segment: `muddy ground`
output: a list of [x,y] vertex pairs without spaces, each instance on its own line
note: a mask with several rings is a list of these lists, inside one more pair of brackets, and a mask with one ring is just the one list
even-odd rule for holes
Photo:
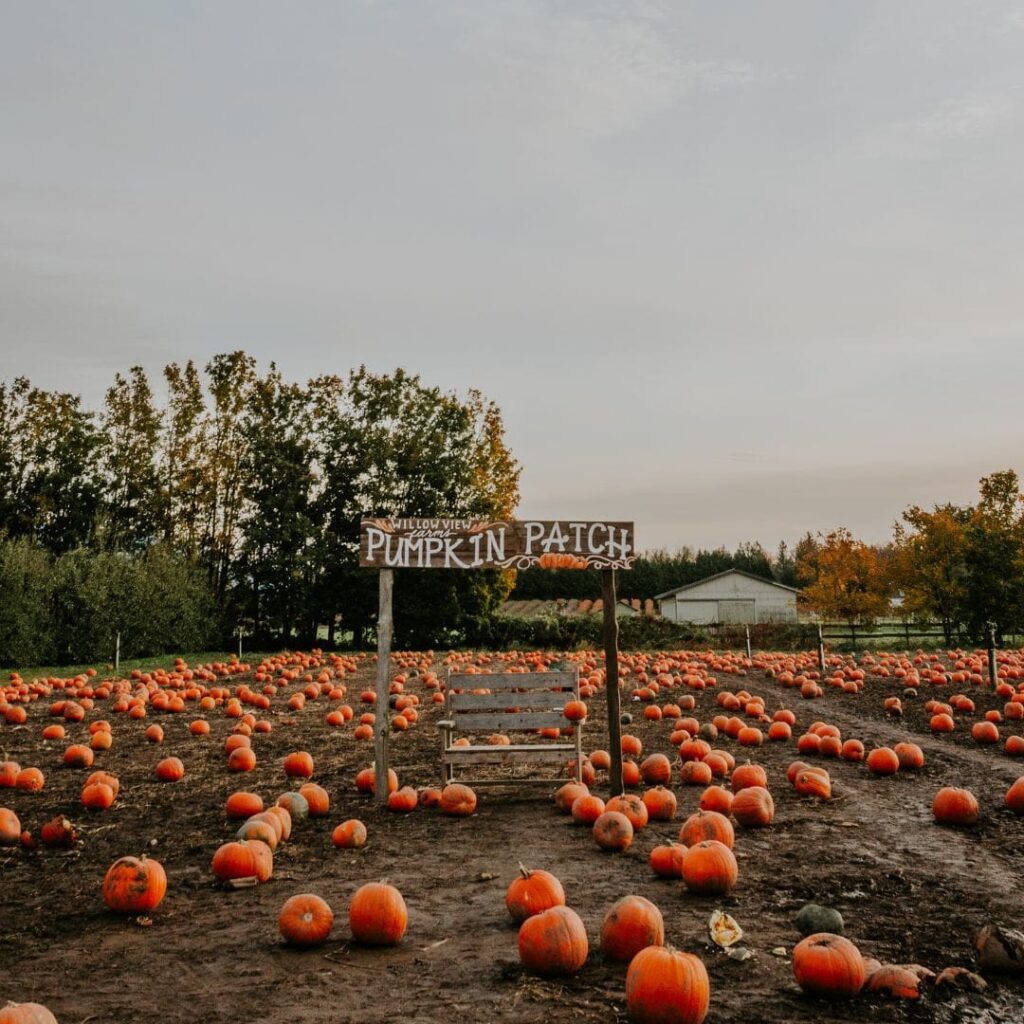
[[[1024,768],[998,749],[975,746],[963,725],[954,736],[931,736],[921,705],[936,689],[925,686],[900,723],[884,717],[881,700],[904,689],[897,681],[870,680],[860,695],[827,688],[823,698],[808,702],[754,670],[743,679],[720,677],[718,689],[744,687],[764,697],[769,712],[786,705],[799,716],[794,736],[820,718],[870,745],[913,738],[928,757],[922,772],[875,779],[863,765],[829,761],[836,799],[824,805],[798,795],[785,783],[784,768],[796,758],[795,743],[766,743],[753,757],[768,769],[776,806],[775,824],[761,832],[737,831],[738,885],[727,899],[690,896],[680,882],[655,879],[646,861],[652,847],[676,838],[680,821],[695,809],[701,788],[674,786],[681,806],[675,823],[649,825],[625,854],[601,853],[586,830],[554,812],[548,790],[482,788],[477,815],[453,820],[423,809],[406,816],[378,812],[353,786],[354,774],[372,760],[371,745],[326,724],[324,699],[293,713],[275,701],[272,734],[253,737],[259,765],[246,777],[227,773],[221,747],[233,723],[219,712],[209,714],[211,736],[194,739],[186,729],[193,712],[131,721],[101,703],[61,741],[40,740],[50,700],[30,705],[27,727],[0,726],[0,753],[47,772],[46,788],[37,795],[0,789],[0,805],[11,806],[34,834],[47,819],[62,813],[80,825],[83,839],[72,852],[0,850],[0,999],[44,1002],[63,1024],[241,1022],[612,1021],[625,1020],[624,967],[604,963],[596,948],[602,914],[620,896],[634,892],[655,901],[665,916],[668,942],[703,956],[711,978],[710,1024],[777,1022],[1024,1022],[1024,984],[994,977],[986,993],[942,997],[930,991],[915,1005],[864,997],[834,1006],[802,996],[792,979],[790,960],[770,952],[798,941],[792,918],[808,900],[837,907],[861,952],[886,962],[975,967],[971,936],[986,921],[1021,926],[1024,821],[1002,809],[1003,793]],[[213,883],[210,856],[236,829],[223,818],[224,799],[237,788],[253,789],[269,800],[289,787],[280,760],[295,748],[314,754],[317,781],[332,793],[330,817],[297,824],[290,842],[277,850],[273,880],[255,889],[227,892]],[[555,872],[589,931],[592,953],[581,974],[564,982],[541,981],[522,972],[503,896],[519,862]],[[105,869],[120,855],[156,856],[168,871],[168,894],[147,927],[105,911],[99,891]],[[383,951],[350,944],[346,904],[359,884],[386,877],[402,890],[409,908],[409,929],[400,947]],[[120,776],[122,793],[112,810],[88,815],[77,801],[85,771],[60,767],[61,752],[101,716],[114,721],[114,744],[95,764]],[[287,896],[313,890],[332,903],[337,921],[329,943],[301,953],[282,946],[275,920]],[[438,780],[438,709],[426,699],[418,725],[393,740],[392,761],[404,785],[427,786]],[[984,820],[972,830],[953,831],[933,825],[929,806],[938,787],[970,787],[980,800]],[[753,959],[736,963],[708,945],[705,921],[717,906],[726,909],[744,927]],[[337,851],[329,841],[333,826],[351,816],[367,823],[370,842],[360,851]],[[668,722],[643,722],[628,727],[643,739],[645,751],[671,753]],[[591,698],[584,748],[606,747],[604,698]],[[185,761],[187,775],[176,785],[154,781],[155,761],[172,753]],[[710,689],[697,694],[695,716],[704,722],[720,711]],[[977,718],[1003,701],[973,686]],[[160,748],[143,739],[143,729],[158,720],[168,735]],[[346,680],[354,707],[370,675],[368,661],[358,678]]]

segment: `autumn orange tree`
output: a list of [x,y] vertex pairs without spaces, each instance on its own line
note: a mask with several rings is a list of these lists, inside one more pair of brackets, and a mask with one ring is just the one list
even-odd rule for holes
[[798,598],[801,607],[827,620],[837,620],[853,623],[869,623],[886,613],[890,607],[891,594],[888,573],[877,549],[855,538],[847,528],[841,527],[818,539],[816,546],[807,545],[797,561],[797,577],[805,585]]

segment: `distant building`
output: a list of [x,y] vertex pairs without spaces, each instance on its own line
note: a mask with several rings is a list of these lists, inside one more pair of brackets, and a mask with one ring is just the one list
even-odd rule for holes
[[705,625],[718,623],[747,624],[774,622],[796,622],[798,618],[796,600],[798,591],[794,588],[755,576],[737,569],[730,569],[723,572],[660,594],[655,597],[661,615],[670,621]]

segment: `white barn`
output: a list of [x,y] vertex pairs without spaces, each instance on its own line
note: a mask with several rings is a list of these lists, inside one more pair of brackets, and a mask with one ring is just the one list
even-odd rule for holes
[[737,569],[731,569],[655,596],[661,616],[671,621],[697,624],[732,623],[749,624],[769,622],[797,622],[797,589],[758,577]]

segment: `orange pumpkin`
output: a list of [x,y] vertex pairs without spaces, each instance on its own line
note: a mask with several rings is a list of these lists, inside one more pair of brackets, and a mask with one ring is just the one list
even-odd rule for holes
[[649,863],[656,876],[666,878],[682,878],[682,860],[687,848],[680,843],[672,843],[657,846],[650,852]]
[[293,896],[286,901],[279,912],[278,924],[281,934],[288,944],[302,948],[310,948],[322,945],[329,935],[333,924],[334,914],[329,904],[320,897],[311,893],[304,893]]
[[409,786],[405,786],[389,794],[387,801],[387,809],[399,813],[408,813],[416,809],[419,801],[418,795],[413,787]]
[[58,1024],[56,1017],[43,1005],[36,1003],[12,1003],[0,1008],[0,1024]]
[[688,889],[696,893],[719,895],[726,893],[735,885],[738,877],[738,865],[731,849],[717,840],[704,840],[688,848],[682,860],[682,878]]
[[733,792],[737,794],[746,788],[757,787],[767,789],[768,784],[766,772],[762,766],[749,762],[736,768],[733,773],[731,781]]
[[768,790],[760,787],[749,787],[736,794],[731,807],[731,813],[739,825],[749,828],[766,827],[774,820],[774,802]]
[[714,811],[698,811],[685,820],[680,830],[679,837],[679,842],[688,847],[710,839],[717,840],[731,849],[734,845],[735,835],[733,827],[729,819],[722,814]]
[[663,945],[665,934],[663,917],[659,909],[650,901],[641,896],[629,895],[617,901],[607,912],[601,925],[600,948],[605,957],[612,960],[628,963],[645,947]]
[[518,940],[519,955],[522,963],[528,970],[545,977],[576,974],[585,963],[589,950],[588,940],[584,925],[578,915],[568,907],[556,906],[528,918],[521,924]]
[[628,817],[623,812],[607,810],[598,817],[593,826],[592,833],[599,847],[609,851],[622,851],[628,848],[632,842],[634,833],[633,827]]
[[145,913],[154,909],[160,904],[166,892],[168,880],[161,864],[155,860],[146,858],[123,857],[113,863],[106,873],[102,888],[104,902],[110,910],[127,913]]
[[655,821],[670,821],[675,817],[677,809],[677,799],[671,790],[659,785],[642,793],[642,799],[647,810],[649,819]]
[[707,1015],[710,999],[710,984],[706,969],[699,958],[691,954],[680,952],[670,947],[651,946],[637,953],[629,965],[625,984],[627,1007],[630,1021],[634,1024],[702,1024]]
[[468,786],[458,783],[449,783],[443,789],[440,797],[439,806],[441,813],[450,816],[470,816],[475,812],[477,804],[477,797],[474,791]]
[[184,777],[185,771],[184,766],[180,759],[173,757],[169,757],[162,760],[156,765],[155,770],[156,777],[163,782],[172,782],[179,781]]
[[360,887],[352,897],[349,910],[350,927],[354,938],[361,943],[376,946],[386,946],[399,944],[407,929],[408,917],[406,904],[398,889],[384,882],[367,884]]
[[336,847],[345,849],[362,847],[365,843],[367,838],[367,831],[365,825],[357,819],[350,819],[336,826],[332,833],[332,842]]
[[577,797],[572,806],[572,816],[574,821],[579,824],[592,825],[606,809],[605,802],[599,797],[592,795]]
[[896,743],[893,749],[897,756],[901,770],[917,770],[923,767],[925,762],[925,756],[919,745],[909,742]]
[[794,977],[800,987],[809,994],[830,999],[848,998],[857,995],[864,985],[866,972],[864,961],[857,947],[847,939],[830,933],[816,933],[802,940],[793,950],[792,961]]
[[262,811],[264,807],[263,799],[258,794],[239,790],[228,797],[225,806],[225,812],[228,819],[241,819],[248,818]]
[[13,846],[19,844],[21,833],[21,824],[15,812],[8,808],[0,808],[0,846]]
[[520,923],[529,917],[554,907],[565,905],[565,895],[563,886],[558,878],[546,870],[529,870],[520,864],[520,875],[511,882],[506,892],[505,903],[510,915],[515,922]]
[[246,841],[242,840],[224,844],[215,852],[211,864],[211,868],[216,878],[221,881],[247,877],[256,877],[259,882],[265,882],[271,877],[273,868],[273,852],[267,844],[258,840]]
[[952,787],[944,787],[938,792],[933,801],[932,809],[935,822],[942,825],[967,826],[975,824],[979,819],[980,814],[978,802],[974,795],[967,789]]
[[649,817],[647,806],[641,798],[631,794],[613,796],[606,804],[606,811],[619,812],[626,816],[635,831],[639,831],[647,825]]
[[297,751],[289,754],[284,758],[283,767],[286,775],[290,777],[309,778],[313,775],[314,765],[312,756],[307,751]]
[[1024,815],[1024,775],[1013,783],[1008,790],[1004,798],[1004,803],[1007,808],[1017,815]]
[[306,783],[299,787],[298,793],[306,799],[309,817],[325,817],[330,811],[330,797],[326,789],[314,783]]

